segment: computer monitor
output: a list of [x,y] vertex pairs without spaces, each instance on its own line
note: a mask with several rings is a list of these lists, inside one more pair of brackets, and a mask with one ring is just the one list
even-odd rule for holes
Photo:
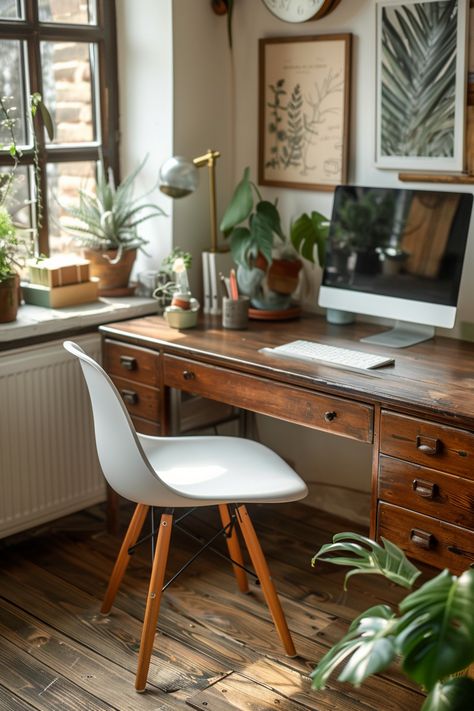
[[454,325],[460,282],[472,207],[473,197],[468,193],[353,186],[345,185],[336,187],[335,193],[322,282],[319,297],[319,305],[329,308],[399,320],[394,330],[361,340],[397,347],[411,345],[434,336],[434,326],[450,328]]

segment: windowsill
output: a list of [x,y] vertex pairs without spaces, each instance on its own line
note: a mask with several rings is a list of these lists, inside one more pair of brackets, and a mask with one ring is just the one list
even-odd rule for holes
[[157,302],[153,299],[141,297],[121,297],[119,298],[101,298],[97,302],[59,309],[52,309],[26,304],[21,306],[18,311],[17,320],[10,323],[0,324],[0,349],[4,349],[12,342],[16,343],[21,340],[41,338],[74,330],[81,330],[114,321],[148,315],[157,313]]

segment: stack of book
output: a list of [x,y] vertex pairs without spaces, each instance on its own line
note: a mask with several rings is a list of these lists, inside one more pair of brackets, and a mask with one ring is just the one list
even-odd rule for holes
[[235,266],[230,250],[220,250],[216,252],[204,251],[202,254],[204,302],[203,307],[204,313],[209,313],[214,315],[222,313],[222,290],[219,274],[229,274],[230,268]]
[[89,261],[76,257],[55,257],[47,259],[30,260],[29,265],[30,281],[22,283],[23,296],[26,303],[49,308],[59,308],[96,301],[98,297],[98,279],[90,278],[89,267]]

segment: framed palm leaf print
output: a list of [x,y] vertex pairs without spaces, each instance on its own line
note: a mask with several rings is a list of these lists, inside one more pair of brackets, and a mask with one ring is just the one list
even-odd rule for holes
[[468,12],[468,0],[382,0],[377,3],[377,108],[376,161],[377,167],[407,170],[463,171],[464,166],[464,141]]

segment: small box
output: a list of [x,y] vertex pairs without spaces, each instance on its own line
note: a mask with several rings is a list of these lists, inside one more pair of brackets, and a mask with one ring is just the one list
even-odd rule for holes
[[28,262],[31,283],[45,286],[51,288],[61,287],[73,284],[85,282],[89,281],[90,276],[89,261],[78,257],[54,257],[37,261],[33,259]]
[[26,303],[49,308],[59,308],[97,301],[98,297],[98,289],[99,279],[93,278],[89,281],[52,288],[42,285],[26,283],[21,283],[23,296]]

